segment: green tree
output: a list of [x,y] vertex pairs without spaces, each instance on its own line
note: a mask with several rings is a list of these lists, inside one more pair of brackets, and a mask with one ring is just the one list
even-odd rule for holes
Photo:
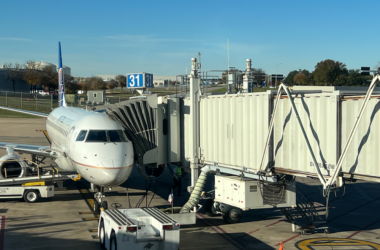
[[334,85],[336,80],[339,75],[344,75],[344,76],[348,74],[348,72],[345,64],[338,61],[328,59],[317,63],[317,64],[313,73],[315,81],[318,85]]
[[289,72],[289,73],[285,79],[284,80],[287,85],[291,86],[295,84],[294,79],[295,75],[296,75],[300,72],[297,70],[296,70]]
[[298,85],[305,85],[306,83],[306,78],[305,74],[301,73],[299,73],[295,75],[293,79],[295,84]]
[[349,81],[347,76],[343,75],[340,75],[336,77],[334,84],[336,86],[347,86]]

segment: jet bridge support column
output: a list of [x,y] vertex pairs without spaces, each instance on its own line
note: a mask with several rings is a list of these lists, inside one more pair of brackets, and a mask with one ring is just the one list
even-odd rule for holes
[[198,179],[199,171],[198,165],[199,161],[199,101],[200,89],[199,82],[200,84],[199,78],[197,74],[197,61],[195,57],[191,59],[192,66],[190,76],[189,75],[190,81],[190,114],[191,126],[190,149],[191,154],[190,158],[191,178],[191,186],[189,191],[193,192],[192,191]]

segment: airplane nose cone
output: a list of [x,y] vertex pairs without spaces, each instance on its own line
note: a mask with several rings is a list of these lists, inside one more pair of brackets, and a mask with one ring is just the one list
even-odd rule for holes
[[113,168],[116,169],[114,170],[119,169],[123,167],[123,162],[121,160],[115,159],[110,159],[106,160],[100,163],[104,166],[102,167],[109,168]]
[[129,169],[125,168],[125,165],[123,161],[116,159],[108,159],[101,162],[102,166],[104,167],[102,173],[102,178],[100,179],[103,179],[102,184],[103,185],[111,186],[115,185],[119,185],[123,183],[128,177],[130,172]]

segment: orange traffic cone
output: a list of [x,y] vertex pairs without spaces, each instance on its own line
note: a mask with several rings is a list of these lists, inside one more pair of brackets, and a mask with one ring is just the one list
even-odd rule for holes
[[283,250],[284,249],[283,246],[283,242],[280,242],[280,245],[279,250]]

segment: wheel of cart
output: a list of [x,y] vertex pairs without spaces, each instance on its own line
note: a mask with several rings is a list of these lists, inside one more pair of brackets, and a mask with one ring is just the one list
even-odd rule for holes
[[33,203],[38,201],[39,197],[39,191],[37,190],[26,190],[24,194],[24,200],[29,203]]
[[117,250],[117,244],[116,235],[114,231],[111,232],[110,241],[110,246],[109,250]]
[[105,244],[105,232],[104,221],[105,220],[101,219],[99,227],[99,242],[102,249],[106,249]]
[[230,223],[230,224],[239,222],[241,220],[242,214],[241,210],[237,208],[232,208],[231,210],[223,215],[223,218],[226,223]]

